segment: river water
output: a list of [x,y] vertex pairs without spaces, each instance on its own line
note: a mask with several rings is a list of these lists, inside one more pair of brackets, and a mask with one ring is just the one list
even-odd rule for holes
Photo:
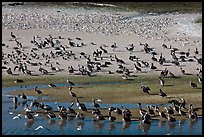
[[[143,134],[150,135],[202,135],[202,118],[198,118],[197,120],[192,120],[188,119],[182,120],[178,120],[174,123],[170,123],[166,121],[155,120],[154,119],[150,125],[144,125],[137,121],[131,121],[131,123],[117,122],[111,122],[106,120],[102,121],[95,121],[91,118],[86,117],[84,120],[79,120],[75,118],[70,118],[67,120],[61,120],[57,118],[52,120],[48,118],[43,114],[39,114],[32,122],[24,118],[24,116],[20,116],[20,119],[13,119],[16,114],[13,112],[17,111],[21,111],[24,107],[21,106],[21,104],[14,109],[13,103],[9,96],[6,92],[18,90],[23,87],[8,87],[6,88],[2,88],[2,134],[5,135],[145,135]],[[102,103],[100,106],[103,108],[106,108],[110,106],[119,107],[123,106],[126,108],[138,108],[137,104],[130,104],[126,103],[116,104],[106,104]],[[87,108],[93,108],[92,102],[85,102]],[[54,102],[43,102],[49,105],[54,108],[55,106]],[[68,104],[64,102],[60,102],[59,104],[67,107]],[[47,88],[46,85],[37,85],[41,88]],[[30,85],[25,88],[32,88],[36,85]],[[35,99],[37,98],[29,96],[28,99]],[[76,104],[72,107],[76,109]],[[142,104],[145,106],[150,104]],[[167,104],[163,104],[164,106],[169,105]],[[37,128],[41,126],[44,128]],[[62,83],[61,86],[65,86]],[[27,103],[29,104],[29,100]],[[160,104],[153,104],[156,105]]]

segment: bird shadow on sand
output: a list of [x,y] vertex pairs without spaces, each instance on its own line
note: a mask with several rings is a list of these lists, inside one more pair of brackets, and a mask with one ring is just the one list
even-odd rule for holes
[[175,86],[171,84],[165,84],[167,85],[163,85],[166,86]]
[[183,74],[186,75],[192,75],[194,74],[188,73]]

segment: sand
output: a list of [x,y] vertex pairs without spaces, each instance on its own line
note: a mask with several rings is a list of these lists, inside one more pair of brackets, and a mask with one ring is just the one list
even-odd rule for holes
[[[9,67],[14,75],[29,75],[13,69],[15,66],[19,66],[19,63],[26,63],[27,69],[31,71],[33,75],[43,75],[38,69],[41,67],[47,70],[49,74],[62,75],[81,75],[78,69],[83,66],[87,71],[87,57],[91,56],[89,61],[93,62],[91,75],[110,75],[108,72],[110,71],[118,75],[125,75],[116,72],[120,63],[116,62],[115,55],[124,61],[123,67],[127,68],[131,72],[130,75],[145,75],[154,74],[159,75],[162,70],[167,69],[176,75],[183,75],[180,68],[183,68],[187,74],[191,74],[195,75],[199,71],[195,69],[203,67],[195,60],[194,55],[198,58],[202,58],[202,24],[196,23],[198,24],[193,23],[194,20],[203,15],[196,13],[189,14],[169,13],[157,15],[158,14],[143,14],[136,12],[126,12],[80,8],[65,8],[57,6],[52,8],[39,6],[29,6],[23,5],[11,6],[7,5],[2,7],[2,63],[7,69],[2,69],[3,76],[8,75],[6,71]],[[186,52],[190,49],[188,58],[185,55],[185,63],[179,59],[180,65],[178,66],[172,63],[173,59],[170,53],[171,53],[170,44],[172,48],[177,48],[176,55],[180,59],[180,51]],[[157,53],[156,58],[159,59],[160,55],[164,56],[167,60],[162,65],[152,60],[152,53],[144,53],[144,46],[139,43],[147,43],[152,50]],[[138,72],[133,64],[137,62],[129,59],[130,56],[136,56],[139,62],[144,61],[148,62],[149,64],[153,63],[158,69],[153,70],[149,67],[145,67],[142,63],[142,72]],[[47,44],[45,48],[39,49],[32,41],[34,36],[38,36],[36,40],[38,44],[41,41],[45,41],[45,38],[49,38],[49,34],[52,36],[55,48]],[[106,53],[102,52],[101,57],[93,57],[93,51],[101,51],[100,46],[108,51]],[[20,53],[13,48],[18,47],[11,35],[11,31],[17,38],[17,40],[23,45],[18,49]],[[101,67],[101,70],[97,70],[96,65],[98,63],[104,64],[105,62],[109,62],[112,64],[107,67]],[[56,55],[57,50],[54,49],[60,46],[61,44],[64,49],[61,55]],[[135,49],[131,52],[125,49],[132,43]],[[76,70],[74,73],[69,73],[68,69],[71,65]],[[74,47],[70,46],[68,38],[72,39],[71,41],[75,43]],[[49,61],[42,57],[42,53],[49,56]],[[38,63],[37,66],[33,66],[27,62],[29,61]],[[115,42],[117,46],[116,50],[111,48],[111,47]],[[59,68],[59,70],[51,70],[51,63],[54,68]],[[194,52],[197,47],[199,54],[195,54]],[[50,52],[54,53],[54,58],[50,56]],[[167,45],[168,48],[162,48],[163,44]],[[85,52],[85,57],[79,53]],[[23,54],[28,56],[23,60]],[[193,61],[189,63],[188,59],[193,59]],[[32,48],[38,48],[32,52]],[[31,57],[35,54],[37,58]],[[8,57],[9,53],[13,57]],[[39,66],[39,61],[43,65]],[[59,36],[63,38],[65,39],[59,39]],[[77,38],[81,38],[81,40],[75,39]],[[74,55],[70,55],[71,51]],[[59,43],[56,42],[58,39]]]

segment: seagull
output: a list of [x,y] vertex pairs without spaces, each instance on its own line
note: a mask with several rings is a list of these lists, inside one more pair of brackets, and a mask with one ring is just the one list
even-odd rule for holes
[[18,116],[13,117],[13,120],[17,119],[21,119],[20,115],[21,117],[21,114],[16,115]]
[[43,129],[45,127],[41,126],[38,126],[35,130]]

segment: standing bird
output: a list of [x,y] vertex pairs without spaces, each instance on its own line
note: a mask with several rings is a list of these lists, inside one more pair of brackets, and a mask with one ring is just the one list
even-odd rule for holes
[[159,77],[160,81],[160,85],[163,86],[164,86],[165,82],[161,77]]
[[79,112],[78,111],[75,117],[82,120],[86,118],[85,117],[83,113]]
[[202,83],[202,77],[199,76],[199,74],[197,74],[198,80],[198,82]]
[[160,89],[158,90],[160,90],[159,95],[163,97],[166,97],[168,95],[165,93]]
[[157,108],[157,112],[159,113],[160,118],[164,118],[167,119],[167,118],[166,114],[162,111],[160,113],[159,108]]
[[173,109],[170,105],[169,108],[165,107],[164,109],[165,109],[168,115],[173,115],[174,114],[174,110]]
[[38,94],[42,94],[42,91],[38,90],[37,87],[38,86],[35,86],[34,91]]
[[56,118],[56,115],[52,112],[47,112],[47,116],[51,119],[52,118]]
[[167,120],[170,122],[176,122],[176,119],[170,116],[170,114],[167,114]]
[[11,33],[11,37],[14,39],[16,39],[16,37],[13,33],[12,31]]
[[179,107],[179,115],[182,116],[186,116],[186,113],[185,112],[181,110],[181,104]]
[[77,105],[78,106],[80,110],[85,111],[87,111],[87,109],[84,103],[79,102],[78,97],[76,97]]
[[11,68],[8,68],[6,72],[10,75],[13,75],[13,71],[12,73]]
[[100,106],[98,103],[96,103],[94,98],[92,98],[94,107],[95,107],[96,109],[101,107]]
[[199,52],[197,48],[196,48],[194,52],[195,54],[199,54]]
[[108,114],[109,114],[108,120],[112,122],[114,122],[116,119],[116,117],[112,116],[111,115],[112,110],[111,112],[110,109]]
[[25,114],[25,118],[31,120],[35,119],[34,118],[32,114],[28,111],[26,111]]
[[192,88],[197,88],[197,84],[192,82],[191,80],[190,83],[190,84]]
[[186,102],[183,97],[182,99],[181,97],[181,100],[179,102],[182,108],[183,107],[185,109],[186,109],[185,104],[186,106]]
[[142,108],[141,103],[138,103],[140,111],[139,109],[139,114],[141,115],[142,119],[143,117],[147,111],[143,109]]
[[77,97],[75,93],[73,92],[72,91],[72,86],[71,88],[70,86],[69,91],[70,96],[76,98]]
[[68,79],[67,78],[67,83],[72,86],[75,86],[75,83],[74,83]]
[[24,93],[20,93],[22,94],[17,96],[23,99],[27,99],[27,97]]

